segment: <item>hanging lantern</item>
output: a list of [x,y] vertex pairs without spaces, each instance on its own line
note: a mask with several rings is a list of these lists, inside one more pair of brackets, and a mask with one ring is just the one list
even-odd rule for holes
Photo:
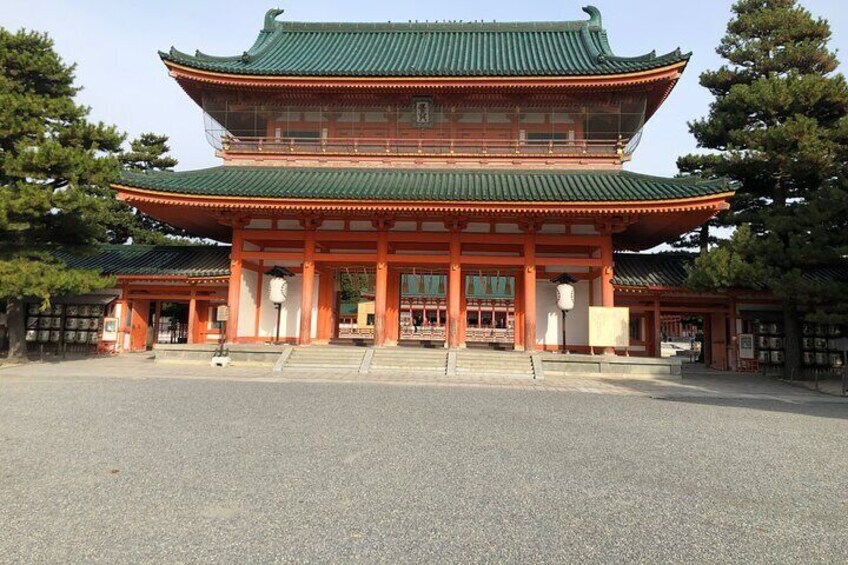
[[506,277],[506,281],[504,294],[509,297],[513,296],[512,282],[512,278],[510,277]]
[[279,342],[279,336],[282,304],[286,301],[287,295],[287,278],[293,276],[293,273],[282,267],[275,267],[264,273],[272,278],[269,283],[269,299],[274,305],[277,312],[277,316],[275,332],[275,343]]
[[412,275],[403,275],[402,278],[402,287],[401,291],[402,295],[407,295],[410,293],[410,289],[409,280],[411,276]]
[[441,275],[437,275],[437,295],[442,296],[446,294],[445,285],[445,277]]
[[570,284],[564,283],[556,286],[557,296],[557,304],[559,309],[565,312],[571,311],[574,307],[575,297],[574,287]]
[[269,300],[276,305],[284,303],[287,296],[287,283],[286,278],[293,276],[293,273],[282,267],[275,267],[265,273],[267,275],[272,277],[269,283]]
[[490,274],[486,276],[486,280],[485,291],[486,295],[490,296],[494,293],[493,286],[493,278]]
[[466,287],[466,296],[473,296],[474,294],[474,277],[475,276],[471,275],[466,277],[467,284]]

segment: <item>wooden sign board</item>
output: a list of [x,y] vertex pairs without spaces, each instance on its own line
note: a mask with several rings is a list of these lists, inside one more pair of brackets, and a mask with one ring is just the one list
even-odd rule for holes
[[629,308],[615,307],[589,307],[589,346],[594,347],[601,347],[624,348],[629,347],[630,339],[630,330],[629,325],[630,317]]
[[749,360],[753,360],[755,356],[754,334],[740,334],[738,339],[739,355],[739,359]]
[[114,317],[106,317],[103,321],[102,341],[108,342],[112,342],[117,341],[118,335],[118,319]]

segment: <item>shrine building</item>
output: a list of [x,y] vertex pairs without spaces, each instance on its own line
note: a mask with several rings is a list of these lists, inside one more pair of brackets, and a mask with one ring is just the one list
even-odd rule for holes
[[[630,354],[655,355],[660,324],[658,299],[644,300],[643,288],[614,283],[618,261],[639,261],[620,252],[647,250],[698,226],[726,207],[735,188],[725,180],[655,177],[625,171],[622,166],[634,157],[645,125],[672,92],[690,57],[680,51],[624,57],[613,53],[598,9],[586,6],[587,20],[521,23],[304,23],[280,21],[281,10],[269,10],[254,44],[241,54],[225,57],[171,50],[159,54],[170,75],[203,112],[206,136],[222,164],[213,168],[183,172],[127,173],[113,186],[122,200],[148,214],[199,237],[230,243],[228,267],[194,277],[184,271],[169,278],[125,275],[120,279],[126,313],[120,324],[127,350],[143,348],[152,301],[177,296],[190,303],[187,341],[203,343],[218,336],[197,330],[215,316],[217,304],[229,305],[226,338],[231,344],[281,342],[302,345],[353,341],[382,346],[406,344],[450,347],[495,346],[527,351],[563,349],[563,332],[570,351],[591,352],[590,328],[596,308],[629,307]],[[556,300],[556,282],[572,282],[576,304],[564,322]],[[272,278],[286,274],[286,295],[278,313],[268,294]],[[721,327],[730,327],[730,307],[725,296],[719,308]]]

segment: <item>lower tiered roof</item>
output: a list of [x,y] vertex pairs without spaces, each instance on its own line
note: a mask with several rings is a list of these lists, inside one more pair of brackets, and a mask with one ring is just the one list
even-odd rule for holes
[[121,180],[121,185],[172,194],[225,197],[261,198],[457,202],[616,202],[653,201],[708,196],[734,192],[731,183],[725,180],[704,180],[696,178],[666,178],[643,175],[620,170],[599,171],[410,169],[372,168],[310,168],[225,166],[185,172],[141,173],[125,173]]
[[127,276],[136,277],[140,276],[163,277],[207,278],[228,277],[230,272],[230,246],[153,245],[132,244],[134,245],[101,245],[87,253],[74,254],[68,251],[57,251],[53,254],[72,268],[100,270],[104,275]]
[[509,222],[532,216],[560,221],[568,218],[585,222],[623,221],[627,230],[616,235],[616,246],[632,250],[647,249],[692,229],[726,207],[726,200],[733,194],[736,185],[724,179],[662,178],[618,170],[424,169],[261,166],[227,166],[184,172],[126,173],[115,187],[120,197],[150,215],[202,237],[228,242],[232,232],[220,221],[230,213],[246,217],[280,217],[310,214],[340,217],[387,215],[394,217],[436,217],[455,216],[493,218]]

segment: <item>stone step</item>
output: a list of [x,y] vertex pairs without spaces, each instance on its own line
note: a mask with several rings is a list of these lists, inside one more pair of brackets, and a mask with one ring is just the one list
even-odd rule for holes
[[520,362],[500,362],[496,360],[490,361],[470,361],[457,358],[457,366],[481,368],[514,367],[525,367],[530,366],[530,359]]
[[527,365],[517,366],[481,367],[464,365],[457,363],[457,372],[470,372],[493,373],[518,372],[522,373],[527,372],[532,373],[532,365],[528,363]]
[[447,357],[443,356],[439,358],[399,358],[383,357],[378,354],[375,354],[373,363],[380,364],[407,365],[411,366],[420,365],[443,365],[446,363]]
[[447,353],[443,351],[429,352],[403,352],[388,350],[379,350],[375,350],[374,357],[371,364],[372,368],[377,369],[410,371],[419,372],[423,371],[432,372],[444,372],[447,361]]
[[458,351],[456,362],[456,375],[461,376],[467,376],[488,375],[533,378],[534,374],[532,362],[530,356],[520,353],[491,352],[483,351]]
[[362,359],[362,356],[365,355],[365,350],[349,353],[342,351],[335,352],[329,351],[325,353],[308,353],[301,351],[293,351],[291,356],[295,359]]

